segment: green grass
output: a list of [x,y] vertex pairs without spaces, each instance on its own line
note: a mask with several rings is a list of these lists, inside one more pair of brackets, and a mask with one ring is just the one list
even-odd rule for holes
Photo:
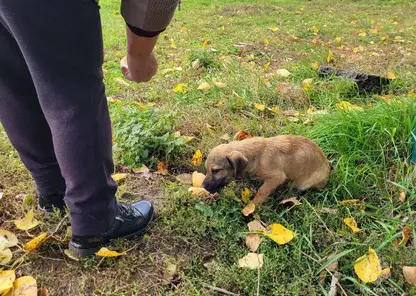
[[[160,70],[150,83],[137,85],[123,80],[118,64],[125,51],[124,22],[119,15],[119,0],[101,0],[105,53],[105,81],[113,123],[117,168],[134,167],[143,163],[154,169],[157,161],[167,161],[173,176],[143,178],[132,173],[120,187],[118,198],[124,200],[157,197],[158,217],[150,234],[138,242],[117,241],[112,248],[122,251],[134,247],[123,258],[102,260],[95,258],[77,263],[61,255],[66,243],[51,242],[30,257],[19,269],[21,273],[35,276],[40,286],[46,287],[52,295],[216,295],[207,285],[218,287],[242,295],[257,295],[258,272],[238,268],[237,261],[249,252],[244,244],[248,223],[255,218],[269,224],[279,222],[297,234],[290,244],[280,246],[269,240],[264,241],[259,250],[266,259],[260,274],[260,295],[327,295],[332,277],[324,270],[328,255],[338,253],[340,284],[348,295],[416,295],[416,291],[405,282],[401,269],[403,265],[416,265],[415,240],[407,246],[394,246],[406,224],[415,236],[415,168],[409,163],[413,127],[416,122],[416,54],[414,45],[416,41],[415,2],[403,0],[336,1],[328,0],[306,1],[295,0],[239,1],[185,0],[167,31],[160,36],[156,51]],[[204,156],[217,144],[224,143],[241,129],[259,136],[282,134],[305,135],[320,144],[330,161],[333,169],[328,187],[321,192],[308,192],[301,200],[302,204],[290,210],[278,204],[282,197],[290,197],[287,188],[280,189],[249,219],[241,215],[240,192],[245,186],[255,191],[260,184],[253,182],[237,182],[227,187],[218,200],[205,203],[189,194],[186,187],[175,182],[174,175],[204,168],[191,165],[192,152],[200,148]],[[19,193],[34,193],[32,183],[5,136],[0,134],[0,191],[4,192],[5,210],[0,219],[13,220],[29,208],[13,197]],[[382,75],[392,72],[398,77],[385,95],[360,96],[354,83],[339,78],[323,79],[316,74],[313,64],[326,65],[329,49],[333,54],[333,66]],[[376,250],[383,267],[391,267],[391,277],[374,284],[363,284],[354,273],[353,262],[367,252],[369,247]],[[177,274],[170,283],[163,280],[166,263],[177,264]],[[343,222],[345,217],[354,217],[362,230],[354,235]],[[364,109],[360,111],[341,111],[336,105],[341,101],[348,101]],[[299,110],[298,122],[290,121],[282,112],[289,109]],[[278,113],[257,110],[253,104],[263,104],[269,108],[278,107]],[[45,220],[39,230],[53,229],[58,222]],[[361,205],[342,205],[341,200],[360,199]],[[282,67],[292,74],[286,79],[275,74]],[[311,90],[303,90],[302,81],[313,78]],[[173,92],[174,86],[183,82],[187,92]],[[210,84],[210,90],[197,90],[202,81]],[[179,131],[182,136],[194,137],[189,143],[174,135]],[[327,112],[322,115],[310,115],[311,108]],[[399,199],[400,192],[405,192],[407,198],[403,203]],[[18,234],[22,241],[29,240],[28,234]],[[0,227],[12,229],[11,224],[3,223]],[[200,67],[191,65],[198,59]]]

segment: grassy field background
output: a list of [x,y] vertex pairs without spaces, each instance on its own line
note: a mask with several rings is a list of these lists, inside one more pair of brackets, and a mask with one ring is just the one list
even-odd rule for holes
[[[406,246],[398,244],[404,226],[408,226],[415,238],[416,207],[413,165],[409,162],[416,111],[416,3],[404,0],[334,1],[325,0],[301,1],[290,0],[236,1],[184,0],[171,25],[160,37],[156,51],[160,71],[150,83],[137,85],[123,80],[118,63],[125,53],[124,22],[119,15],[119,0],[100,0],[105,48],[105,80],[114,127],[114,150],[118,172],[128,172],[128,178],[120,184],[118,199],[125,201],[151,199],[157,207],[158,217],[150,233],[138,242],[117,241],[112,248],[121,251],[131,249],[125,256],[115,259],[90,258],[81,262],[74,262],[62,253],[66,247],[64,227],[55,235],[63,241],[50,240],[40,250],[25,257],[16,271],[22,275],[31,275],[52,295],[217,295],[212,286],[240,295],[256,295],[260,283],[260,295],[327,295],[332,277],[322,268],[328,261],[328,254],[338,254],[341,295],[386,295],[416,295],[416,290],[406,283],[402,274],[402,265],[416,265],[416,240],[412,239]],[[278,204],[282,198],[290,197],[285,187],[279,190],[249,219],[242,215],[241,191],[245,186],[255,191],[259,185],[254,182],[233,183],[222,192],[219,200],[206,203],[188,194],[187,187],[176,181],[175,175],[205,169],[191,165],[192,154],[199,148],[205,156],[215,145],[228,142],[241,129],[259,137],[280,134],[306,135],[320,144],[330,160],[333,171],[329,185],[324,191],[307,193],[301,200],[302,204],[291,209]],[[15,231],[23,243],[42,231],[53,230],[61,219],[56,217],[44,218],[41,225],[29,234],[16,231],[10,221],[23,216],[36,202],[22,202],[22,194],[35,194],[33,184],[2,131],[0,137],[0,191],[5,192],[0,204],[0,227]],[[262,271],[239,269],[236,262],[249,252],[244,245],[248,221],[259,219],[267,224],[280,223],[296,233],[295,240],[281,247],[269,240],[264,241],[259,250],[265,257]],[[384,95],[361,95],[350,81],[338,78],[324,79],[316,74],[316,65],[327,65],[386,76],[390,71],[396,78]],[[354,273],[354,261],[370,249],[375,249],[383,267],[391,267],[391,276],[371,284],[363,284]],[[130,169],[145,164],[153,170],[160,160],[169,165],[169,176],[135,174]],[[355,234],[342,222],[345,217],[354,217],[362,230]],[[346,100],[363,110],[340,110],[338,103]],[[342,205],[341,200],[360,199],[359,205]],[[283,78],[277,74],[279,69],[287,69],[292,75]],[[174,276],[166,276],[169,265],[177,267]],[[186,143],[177,133],[194,138]],[[258,110],[254,104],[265,105],[265,111]],[[18,258],[24,253],[17,249],[13,258]],[[402,191],[407,196],[403,202],[399,198]],[[206,82],[210,88],[199,89]],[[305,86],[304,79],[313,79]]]

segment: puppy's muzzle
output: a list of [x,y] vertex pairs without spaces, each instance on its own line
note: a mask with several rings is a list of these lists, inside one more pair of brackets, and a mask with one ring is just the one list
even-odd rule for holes
[[226,184],[226,179],[218,179],[206,178],[203,183],[202,186],[202,187],[211,193],[215,193],[220,191]]

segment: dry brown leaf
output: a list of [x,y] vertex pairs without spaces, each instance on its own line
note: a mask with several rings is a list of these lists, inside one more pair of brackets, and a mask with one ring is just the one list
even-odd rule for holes
[[403,269],[402,267],[404,277],[407,282],[408,283],[412,285],[416,285],[416,266],[403,266]]
[[240,268],[256,269],[261,268],[262,268],[263,264],[263,254],[252,253],[248,253],[246,256],[238,260],[238,264]]
[[205,175],[196,171],[195,170],[192,174],[192,183],[193,187],[201,187],[205,178]]
[[235,136],[234,135],[234,140],[239,141],[250,138],[252,138],[252,135],[250,133],[240,130],[242,131],[237,132]]
[[301,204],[301,202],[296,199],[298,198],[294,197],[293,197],[286,199],[282,200],[279,204],[285,205],[286,204],[290,204],[294,206],[302,205]]
[[[327,269],[332,272],[334,272],[338,270],[338,261],[336,260],[334,261],[330,264],[328,265],[326,269]],[[327,256],[327,260],[329,261],[337,255],[334,253],[331,254]]]
[[248,216],[254,212],[255,210],[255,204],[251,202],[242,210],[242,212],[244,216]]
[[286,69],[280,69],[275,72],[278,76],[283,77],[288,77],[292,74]]
[[192,184],[192,174],[186,173],[182,174],[181,174],[175,177],[175,179],[179,182],[183,184],[190,185]]
[[38,296],[49,296],[49,291],[45,288],[42,288],[38,289]]
[[209,197],[210,195],[210,194],[205,188],[195,187],[190,187],[188,190],[189,193],[190,191],[192,195],[197,196],[203,198]]
[[151,171],[150,170],[147,166],[143,165],[139,168],[134,168],[132,169],[133,173],[137,174],[144,173],[142,174],[147,174]]
[[207,91],[212,87],[206,82],[203,82],[198,86],[198,90]]
[[343,205],[357,205],[361,203],[361,200],[357,199],[353,199],[349,200],[344,200],[340,202]]
[[164,162],[159,162],[157,165],[157,173],[163,175],[168,175],[168,165]]
[[402,202],[405,202],[406,198],[406,196],[405,192],[401,191],[403,192],[400,192],[399,200]]
[[246,237],[245,244],[248,249],[253,252],[256,252],[259,247],[261,242],[259,234],[248,234]]
[[299,116],[299,111],[295,110],[285,110],[284,112],[283,110],[283,115],[286,116],[296,117]]
[[248,223],[248,227],[249,231],[263,231],[267,229],[262,225],[262,223],[261,222],[257,220],[254,220]]
[[411,230],[408,226],[404,226],[402,230],[402,239],[400,243],[401,245],[406,246],[411,237]]
[[322,213],[333,214],[337,214],[338,212],[338,210],[336,209],[327,208],[323,208],[320,210]]

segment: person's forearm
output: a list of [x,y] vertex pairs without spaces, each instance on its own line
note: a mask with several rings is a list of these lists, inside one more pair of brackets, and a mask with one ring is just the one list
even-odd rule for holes
[[127,51],[128,55],[133,56],[147,56],[151,54],[154,48],[157,41],[158,36],[152,37],[145,37],[139,36],[132,32],[130,28],[126,25],[127,43]]

